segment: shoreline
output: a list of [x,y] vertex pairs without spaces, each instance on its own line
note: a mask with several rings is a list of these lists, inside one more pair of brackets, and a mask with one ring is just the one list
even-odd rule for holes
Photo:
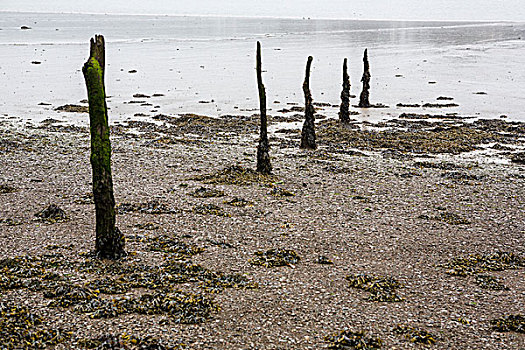
[[[504,251],[525,258],[523,241],[525,165],[485,164],[463,160],[453,154],[445,161],[428,152],[423,159],[396,152],[395,138],[378,141],[392,142],[390,153],[378,148],[371,154],[353,151],[352,138],[359,135],[374,148],[376,140],[353,129],[340,130],[329,120],[318,121],[319,151],[300,151],[293,133],[284,138],[270,137],[270,155],[276,177],[267,182],[229,183],[246,178],[213,178],[208,177],[232,166],[255,167],[257,118],[208,120],[195,115],[182,120],[166,120],[178,127],[162,129],[144,122],[133,126],[143,130],[140,136],[123,126],[113,127],[112,137],[115,198],[123,209],[117,217],[118,226],[125,235],[130,256],[121,262],[138,272],[144,264],[150,270],[173,257],[173,252],[151,250],[155,240],[164,237],[206,250],[183,257],[211,271],[244,275],[249,283],[258,283],[258,288],[219,288],[214,292],[191,280],[173,284],[170,288],[205,296],[221,309],[213,311],[203,323],[182,326],[166,315],[127,314],[95,320],[71,307],[59,308],[47,306],[53,299],[43,298],[43,290],[22,288],[2,291],[2,301],[26,306],[45,317],[50,325],[74,332],[59,348],[79,348],[79,342],[108,334],[158,338],[163,342],[188,344],[180,349],[262,348],[267,349],[319,349],[329,345],[324,338],[347,328],[381,338],[385,348],[411,349],[417,346],[393,331],[398,323],[429,332],[437,342],[432,348],[456,348],[515,349],[525,346],[525,334],[495,331],[489,321],[524,311],[525,268],[485,272],[510,289],[506,290],[486,289],[477,284],[477,274],[465,277],[450,275],[442,265],[453,263],[453,259]],[[88,256],[94,245],[94,209],[90,199],[89,134],[81,129],[57,129],[45,123],[41,129],[24,129],[7,133],[3,125],[0,179],[16,191],[0,194],[4,204],[1,210],[0,256],[5,257],[55,255],[59,265],[52,270],[74,286],[83,286],[97,278],[115,278],[108,262],[98,265]],[[367,292],[350,287],[346,277],[359,274],[392,277],[402,285],[396,291],[402,302],[369,302]],[[276,248],[294,250],[301,259],[295,265],[268,268],[251,264],[256,252]],[[33,215],[53,202],[68,214],[65,222],[45,223]],[[496,133],[524,135],[525,123],[503,123]],[[131,289],[123,295],[129,298],[158,291],[150,288]],[[492,131],[489,123],[479,124],[470,137]],[[227,204],[237,198],[252,202],[244,207]],[[420,142],[407,134],[408,145],[417,148]],[[318,264],[319,255],[330,259],[333,265]],[[123,296],[102,294],[96,298],[106,300]],[[419,121],[408,121],[417,136]],[[203,198],[195,194],[203,192],[214,194]],[[133,209],[147,204],[144,211]],[[522,136],[515,141],[524,144]]]

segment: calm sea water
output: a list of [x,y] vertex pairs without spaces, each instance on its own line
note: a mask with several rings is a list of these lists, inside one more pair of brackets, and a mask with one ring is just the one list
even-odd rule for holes
[[[37,14],[0,12],[0,113],[34,120],[58,116],[52,107],[67,103],[77,103],[87,95],[80,69],[88,54],[90,37],[97,33],[105,35],[107,51],[107,93],[112,96],[109,103],[113,120],[132,118],[135,113],[153,114],[194,112],[216,115],[231,113],[250,113],[257,108],[254,63],[255,41],[260,40],[263,46],[263,64],[270,108],[277,110],[287,103],[302,102],[301,87],[307,55],[314,55],[311,87],[315,101],[338,104],[342,58],[349,57],[353,94],[359,94],[359,80],[362,73],[361,55],[364,48],[369,48],[372,74],[372,101],[391,105],[389,109],[363,112],[364,117],[380,119],[394,117],[405,110],[394,107],[398,103],[434,102],[438,96],[452,96],[461,107],[446,111],[492,118],[504,114],[514,119],[525,120],[523,109],[525,101],[520,92],[525,82],[525,72],[522,61],[525,47],[525,25],[521,23],[429,22],[364,21],[346,20],[301,20],[293,19],[98,15],[76,14]],[[151,103],[159,107],[128,104],[134,93],[165,94]],[[61,118],[84,122],[85,116],[59,114]],[[40,102],[52,103],[52,106],[38,106]],[[32,29],[21,30],[24,25]]]

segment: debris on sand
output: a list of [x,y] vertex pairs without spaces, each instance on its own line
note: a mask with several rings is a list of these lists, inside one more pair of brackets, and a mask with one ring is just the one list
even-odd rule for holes
[[525,152],[519,152],[511,155],[510,158],[513,163],[521,164],[525,164]]
[[277,177],[273,175],[264,175],[251,169],[236,165],[233,165],[223,169],[213,174],[197,176],[193,177],[192,180],[200,181],[209,184],[223,184],[246,185],[257,183],[269,185],[277,180]]
[[227,213],[220,207],[216,205],[212,204],[203,204],[205,205],[201,205],[195,206],[192,210],[193,212],[198,214],[205,215],[209,214],[218,216],[227,217],[231,217],[231,215]]
[[217,197],[221,197],[225,196],[225,195],[224,191],[208,188],[204,187],[200,187],[188,194],[191,196],[198,198],[206,198]]
[[461,276],[474,275],[485,272],[492,271],[501,271],[511,269],[517,269],[525,267],[525,260],[524,258],[513,253],[503,252],[495,252],[497,253],[483,255],[477,254],[472,254],[466,257],[460,258],[456,258],[447,263],[440,265],[438,265],[446,269],[445,273],[455,276]]
[[296,252],[292,250],[282,249],[270,249],[265,252],[259,251],[255,252],[256,257],[248,261],[253,265],[258,265],[266,267],[291,266],[296,264],[300,261],[300,257]]
[[382,340],[378,337],[374,336],[367,336],[367,333],[364,331],[360,331],[344,330],[329,336],[325,336],[324,339],[328,344],[328,349],[356,349],[365,350],[380,349],[382,344]]
[[525,316],[518,314],[516,315],[511,315],[501,318],[492,320],[490,323],[492,324],[494,330],[501,332],[511,332],[509,331],[520,333],[525,333]]
[[46,221],[50,223],[63,222],[68,220],[68,218],[64,210],[63,210],[56,205],[55,204],[51,204],[46,208],[39,212],[34,215],[44,221]]
[[180,213],[180,210],[173,209],[168,207],[167,205],[160,202],[156,200],[144,203],[122,203],[116,206],[116,209],[119,214],[121,214],[133,212],[137,212],[145,214],[171,214]]
[[89,112],[89,108],[88,106],[84,106],[72,104],[65,104],[67,105],[60,106],[54,109],[57,111],[67,112],[76,113],[87,113]]
[[390,277],[375,276],[364,274],[356,274],[345,277],[350,283],[350,287],[364,290],[370,292],[370,296],[365,300],[381,302],[399,302],[404,300],[396,294],[396,289],[402,285],[398,281]]
[[431,345],[436,343],[436,337],[430,333],[425,330],[420,329],[408,326],[409,325],[397,325],[393,330],[394,333],[400,335],[404,335],[406,339],[410,340],[413,343],[418,343],[427,345]]

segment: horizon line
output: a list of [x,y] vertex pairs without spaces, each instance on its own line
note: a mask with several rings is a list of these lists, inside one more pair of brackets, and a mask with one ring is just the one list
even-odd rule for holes
[[170,14],[120,13],[90,12],[47,11],[22,11],[0,10],[0,13],[33,14],[49,14],[72,15],[94,15],[115,16],[160,17],[193,17],[216,18],[236,18],[259,19],[280,19],[303,20],[310,20],[357,21],[377,21],[400,22],[431,22],[454,23],[525,23],[525,21],[505,20],[485,20],[459,19],[455,20],[445,19],[398,19],[376,18],[348,18],[326,17],[313,17],[299,16],[295,17],[291,16],[261,16],[239,15],[204,14]]

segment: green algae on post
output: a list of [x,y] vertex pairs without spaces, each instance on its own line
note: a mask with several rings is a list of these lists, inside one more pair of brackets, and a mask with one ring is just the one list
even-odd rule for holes
[[124,249],[125,243],[124,236],[116,226],[115,201],[113,191],[113,184],[111,168],[111,147],[109,135],[109,129],[104,81],[105,49],[103,36],[98,35],[90,41],[90,57],[82,68],[88,93],[91,137],[91,160],[93,179],[93,190],[96,214],[96,240],[95,251],[100,258],[117,259],[127,254]]

